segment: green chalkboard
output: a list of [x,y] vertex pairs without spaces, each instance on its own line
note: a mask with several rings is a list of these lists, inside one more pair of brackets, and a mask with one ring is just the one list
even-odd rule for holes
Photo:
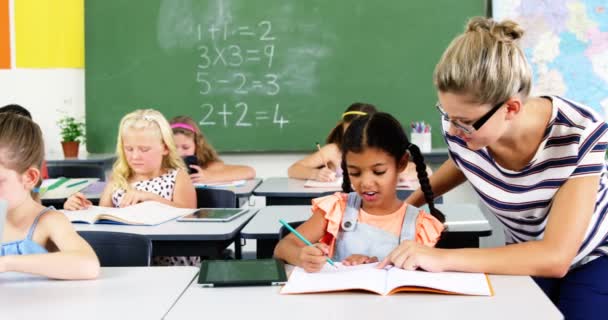
[[118,122],[123,115],[137,108],[156,108],[167,116],[189,115],[199,122],[202,130],[219,151],[282,151],[311,150],[315,141],[322,141],[350,103],[360,101],[376,104],[381,110],[393,113],[404,123],[419,120],[429,121],[433,127],[433,142],[436,147],[443,145],[438,128],[440,119],[433,107],[437,97],[432,84],[432,71],[441,54],[452,38],[462,31],[468,18],[486,14],[486,0],[414,0],[410,1],[330,0],[106,0],[85,2],[86,66],[86,114],[88,147],[90,152],[113,152]]

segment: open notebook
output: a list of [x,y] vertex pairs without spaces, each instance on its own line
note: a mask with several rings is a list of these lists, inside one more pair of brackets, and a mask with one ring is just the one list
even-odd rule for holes
[[[338,190],[341,189],[343,180],[341,177],[333,181],[329,182],[322,182],[314,180],[308,180],[304,183],[304,187],[311,188],[333,188]],[[415,189],[419,186],[417,178],[413,180],[400,180],[397,185],[398,188]]]
[[87,223],[91,224],[100,223],[118,224],[139,225],[157,225],[196,211],[198,209],[188,209],[178,208],[152,201],[147,201],[123,208],[114,208],[94,206],[84,210],[78,210],[72,211],[62,210],[72,223]]
[[352,290],[363,290],[372,292],[382,295],[388,295],[398,292],[407,291],[486,296],[493,296],[493,291],[487,275],[480,273],[471,273],[449,272],[434,273],[422,271],[408,271],[398,268],[380,269],[376,268],[377,263],[354,266],[345,266],[336,262],[337,269],[327,264],[319,273],[309,273],[298,267],[294,269],[286,284],[281,291],[282,294],[313,293]]

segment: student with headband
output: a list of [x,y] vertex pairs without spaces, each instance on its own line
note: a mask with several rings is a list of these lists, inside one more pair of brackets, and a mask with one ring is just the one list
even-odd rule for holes
[[303,179],[307,179],[325,182],[333,181],[339,176],[341,176],[341,163],[342,155],[340,151],[340,147],[343,141],[344,133],[352,121],[362,116],[371,115],[377,111],[376,107],[370,104],[357,102],[350,105],[342,115],[341,119],[337,124],[330,132],[325,142],[326,144],[315,152],[296,162],[288,168],[288,175],[290,178]]
[[193,183],[207,183],[231,181],[255,178],[256,174],[255,170],[251,167],[242,165],[227,165],[221,160],[212,145],[208,143],[194,120],[186,116],[178,116],[173,118],[170,122],[179,155],[183,157],[190,170],[190,176]]

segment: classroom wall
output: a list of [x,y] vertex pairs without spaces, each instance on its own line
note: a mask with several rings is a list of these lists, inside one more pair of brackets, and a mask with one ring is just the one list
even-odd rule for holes
[[[15,59],[11,59],[12,69],[0,69],[0,105],[11,103],[21,104],[29,109],[32,113],[35,121],[40,124],[45,136],[45,150],[48,158],[62,155],[58,128],[56,122],[65,113],[74,115],[78,118],[83,118],[85,110],[84,87],[84,68],[57,68],[33,69],[15,68]],[[285,176],[289,165],[304,155],[299,153],[278,154],[266,153],[264,154],[238,154],[222,155],[225,161],[229,163],[253,165],[260,177],[279,176]],[[11,23],[11,56],[15,57],[14,51],[15,47],[14,24]],[[14,22],[14,12],[13,8],[16,0],[9,0],[11,22]],[[78,3],[80,0],[53,0],[63,3]],[[80,153],[86,153],[83,147]],[[35,0],[22,0],[26,1],[37,1]]]
[[12,69],[10,70],[0,70],[0,105],[16,103],[26,107],[32,114],[34,120],[41,126],[45,140],[45,150],[47,155],[62,155],[58,126],[56,124],[60,117],[65,113],[74,115],[78,118],[84,118],[84,69]]

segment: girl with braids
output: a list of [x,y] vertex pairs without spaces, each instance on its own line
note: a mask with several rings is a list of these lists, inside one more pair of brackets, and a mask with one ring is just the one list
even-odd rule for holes
[[[325,255],[346,265],[355,265],[375,262],[382,259],[401,242],[410,241],[426,246],[434,246],[442,233],[444,216],[433,204],[434,196],[430,186],[423,158],[418,147],[410,143],[399,122],[389,114],[380,112],[354,119],[344,134],[341,150],[342,155],[341,166],[344,172],[343,192],[313,200],[312,217],[298,228],[299,232],[311,242],[316,242],[315,246],[307,246],[291,233],[279,242],[275,250],[275,256],[311,272],[318,272],[326,262]],[[400,172],[406,168],[409,157],[408,151],[412,155],[419,176],[419,180],[430,209],[430,214],[425,212],[402,201],[397,197],[396,189]]]
[[[605,155],[608,144],[608,123],[591,108],[558,96],[530,96],[532,72],[518,41],[523,35],[523,29],[513,21],[497,22],[491,19],[477,17],[469,22],[465,32],[452,41],[436,67],[434,77],[440,103],[437,108],[443,119],[443,132],[451,157],[432,175],[430,183],[439,196],[467,180],[481,198],[481,204],[503,224],[507,245],[493,248],[444,250],[425,247],[410,243],[402,244],[385,261],[408,270],[418,267],[432,271],[483,272],[497,274],[530,275],[568,319],[606,319],[606,306],[608,299],[608,184]],[[415,192],[406,201],[421,206],[426,200],[420,192]]]
[[298,179],[307,179],[325,182],[333,181],[342,174],[340,166],[341,158],[340,146],[343,140],[344,133],[351,122],[355,119],[362,116],[369,115],[377,111],[376,107],[370,104],[357,102],[352,104],[346,109],[337,125],[331,131],[326,139],[326,144],[317,151],[296,162],[288,168],[288,177]]

